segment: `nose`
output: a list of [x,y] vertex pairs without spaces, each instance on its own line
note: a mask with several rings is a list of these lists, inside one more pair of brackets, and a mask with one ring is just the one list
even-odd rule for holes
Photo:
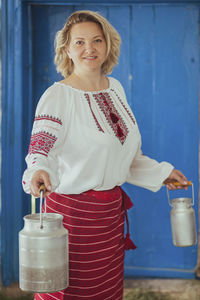
[[85,44],[85,49],[87,52],[88,53],[93,53],[94,49],[95,51],[94,46],[92,42],[88,42],[86,43]]

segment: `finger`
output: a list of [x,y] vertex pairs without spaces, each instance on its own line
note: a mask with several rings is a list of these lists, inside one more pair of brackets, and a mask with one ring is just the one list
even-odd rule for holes
[[172,190],[176,190],[185,188],[185,185],[181,185],[180,182],[175,181],[175,183],[172,182],[170,185],[170,187]]
[[40,178],[40,180],[33,178],[31,181],[30,188],[32,192],[31,194],[35,197],[38,197],[36,198],[40,197],[40,187],[43,183],[43,182]]
[[175,175],[175,179],[180,182],[180,183],[184,185],[187,184],[187,179],[181,171],[177,170],[176,170],[175,174],[173,175]]
[[175,187],[174,186],[172,183],[168,183],[170,184],[167,184],[167,188],[170,190],[174,190]]
[[43,179],[46,190],[45,193],[46,195],[50,194],[50,193],[52,189],[51,183],[49,177],[50,176],[46,173],[43,174]]
[[31,186],[32,194],[36,197],[40,197],[40,189],[41,185],[44,185],[45,189],[44,194],[44,198],[47,194],[48,196],[51,192],[52,188],[48,173],[46,171],[42,170],[39,170],[35,172],[31,180]]
[[30,191],[31,195],[32,195],[37,198],[38,196],[39,198],[39,192],[38,194],[37,188],[34,187],[34,184],[31,183],[30,186]]

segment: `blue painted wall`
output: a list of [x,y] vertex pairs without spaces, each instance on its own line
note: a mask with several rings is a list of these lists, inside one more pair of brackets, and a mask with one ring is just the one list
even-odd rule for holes
[[[3,88],[2,107],[3,111],[2,130],[2,214],[1,218],[2,234],[2,275],[3,283],[7,285],[18,279],[18,231],[23,227],[23,216],[30,212],[30,197],[25,195],[21,188],[21,175],[25,167],[24,158],[27,152],[34,111],[40,96],[47,87],[61,78],[56,72],[53,63],[54,52],[53,45],[55,33],[64,24],[66,19],[71,12],[78,9],[89,9],[98,11],[108,18],[120,33],[122,38],[121,56],[119,62],[112,75],[121,81],[126,91],[128,100],[138,121],[143,140],[143,153],[160,161],[165,160],[169,161],[184,172],[188,178],[194,182],[195,188],[196,214],[198,210],[198,143],[199,125],[198,116],[199,102],[198,98],[199,88],[199,7],[198,1],[178,1],[174,3],[157,4],[150,1],[141,4],[136,1],[112,1],[108,3],[93,1],[93,4],[86,4],[71,5],[65,1],[16,1],[12,2],[3,0],[2,4],[3,30]],[[195,268],[197,261],[197,247],[177,248],[172,245],[169,218],[170,208],[167,201],[166,192],[164,188],[156,194],[148,191],[125,184],[124,187],[134,201],[135,206],[129,213],[130,225],[133,238],[138,247],[134,252],[127,252],[125,262],[125,276],[147,276],[191,278],[195,276]],[[189,195],[190,191],[184,193]]]

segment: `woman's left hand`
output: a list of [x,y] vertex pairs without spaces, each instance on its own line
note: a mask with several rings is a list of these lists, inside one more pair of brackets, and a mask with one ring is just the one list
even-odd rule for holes
[[[170,190],[174,190],[179,189],[186,188],[187,182],[188,182],[187,179],[181,171],[177,170],[174,169],[170,174],[168,178],[163,182],[167,187]],[[182,185],[178,186],[173,184],[173,180],[174,182],[178,182]]]

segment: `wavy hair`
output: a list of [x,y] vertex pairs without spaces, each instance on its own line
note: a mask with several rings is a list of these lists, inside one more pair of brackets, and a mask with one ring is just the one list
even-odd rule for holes
[[77,11],[71,14],[67,20],[64,26],[61,30],[57,32],[55,39],[55,56],[54,61],[56,66],[57,72],[61,73],[65,78],[69,76],[73,71],[74,67],[73,61],[69,57],[66,50],[66,46],[70,44],[70,30],[73,25],[84,22],[93,22],[97,24],[101,27],[104,37],[106,41],[107,49],[107,54],[106,59],[102,66],[102,70],[104,74],[108,74],[112,72],[114,66],[118,64],[118,59],[120,52],[120,48],[121,40],[120,36],[113,26],[102,16],[99,13],[87,10],[83,10],[81,11]]

